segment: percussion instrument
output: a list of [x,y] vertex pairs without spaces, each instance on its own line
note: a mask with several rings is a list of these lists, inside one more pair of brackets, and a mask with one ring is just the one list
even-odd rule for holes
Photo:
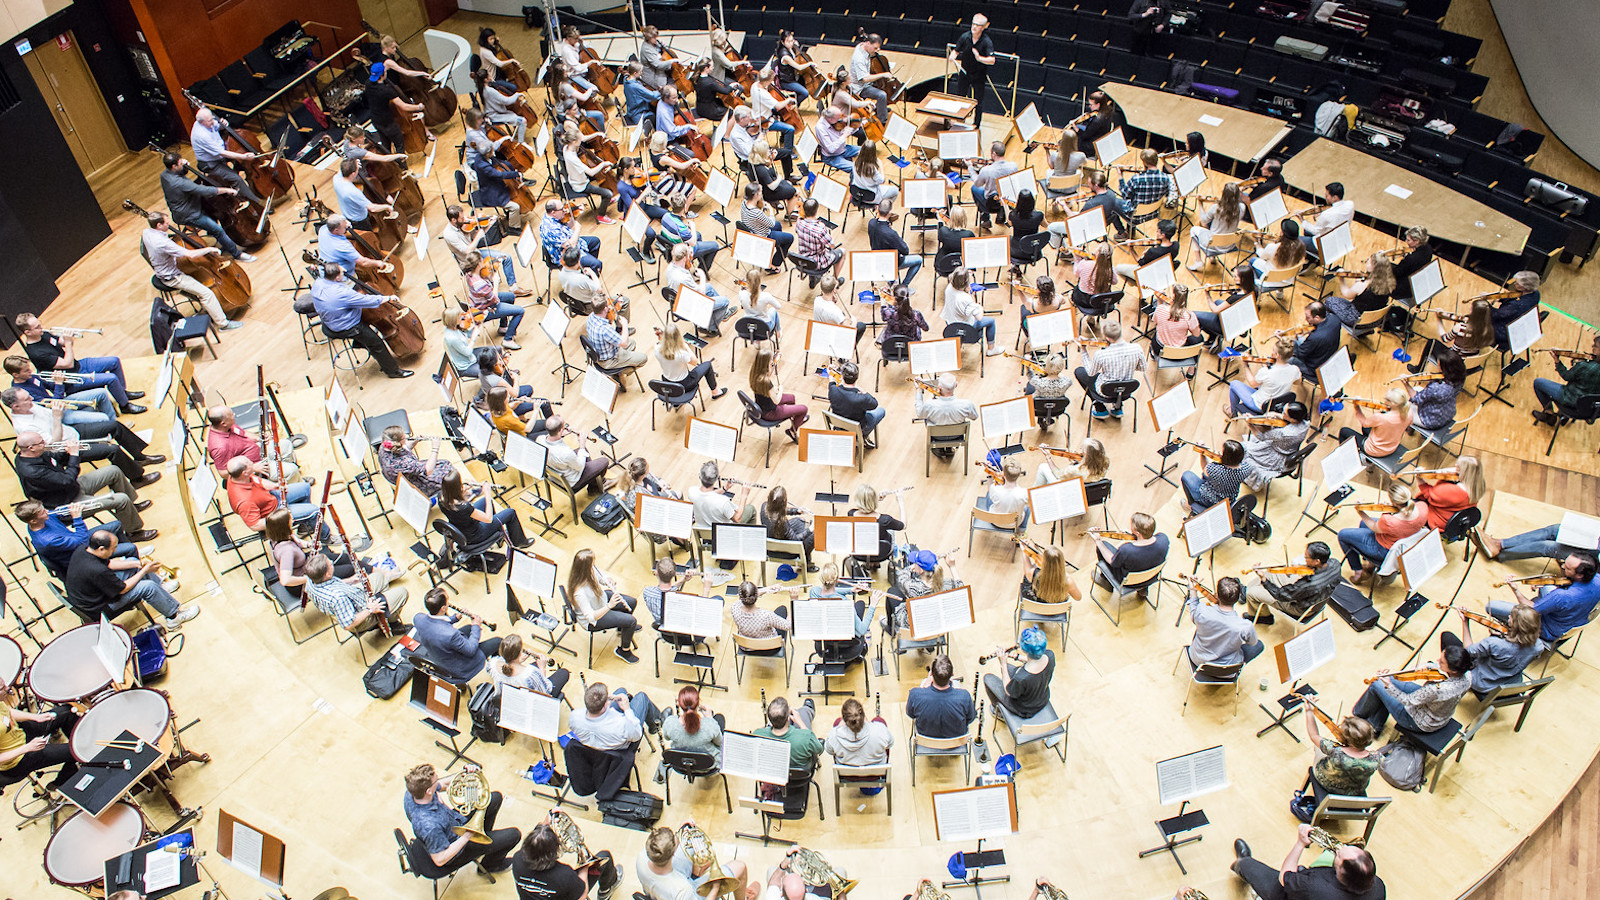
[[130,803],[118,802],[96,819],[81,811],[68,818],[51,837],[45,848],[44,867],[47,875],[53,883],[82,891],[94,897],[104,897],[105,863],[137,847],[145,838],[150,829],[140,808]]
[[26,663],[26,657],[19,643],[8,636],[0,635],[0,686],[8,688],[16,684]]
[[118,646],[117,655],[110,661],[116,669],[115,675],[107,670],[94,653],[100,630],[99,623],[91,623],[68,630],[43,647],[28,671],[28,687],[39,700],[46,703],[69,703],[82,707],[103,694],[131,683],[131,638],[126,630],[118,626],[112,626]]
[[110,694],[91,707],[80,719],[73,729],[70,740],[70,748],[75,758],[82,762],[90,761],[105,748],[102,742],[114,740],[126,730],[161,751],[164,757],[171,754],[174,735],[172,724],[173,714],[167,698],[160,692],[145,687]]

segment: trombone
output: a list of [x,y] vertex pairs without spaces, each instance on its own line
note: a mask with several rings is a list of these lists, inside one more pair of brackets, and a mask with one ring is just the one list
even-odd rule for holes
[[69,338],[74,338],[86,335],[101,335],[104,331],[100,328],[81,328],[57,326],[53,326],[44,330],[58,337]]

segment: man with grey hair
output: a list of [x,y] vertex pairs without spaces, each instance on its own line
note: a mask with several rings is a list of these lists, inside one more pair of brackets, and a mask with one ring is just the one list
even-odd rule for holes
[[1001,209],[998,202],[999,186],[998,182],[1003,178],[1019,171],[1018,165],[1005,157],[1005,143],[996,140],[990,147],[990,162],[979,169],[973,178],[971,189],[974,202],[978,209],[980,230],[988,230],[992,225],[991,220],[993,213]]
[[[25,496],[52,508],[92,499],[97,492],[109,488],[112,492],[99,500],[97,506],[113,513],[127,534],[128,540],[136,543],[152,540],[158,535],[155,530],[146,530],[140,512],[149,507],[151,501],[138,499],[136,485],[119,469],[113,466],[81,472],[80,448],[76,440],[68,440],[61,450],[50,450],[44,437],[35,431],[22,431],[17,435],[15,467]],[[159,479],[161,472],[144,475],[141,481],[146,485]]]
[[1499,302],[1491,312],[1491,322],[1495,335],[1495,347],[1506,351],[1510,348],[1508,329],[1511,324],[1539,306],[1541,279],[1537,273],[1529,270],[1524,270],[1513,274],[1511,281],[1511,288],[1520,293],[1520,296]]
[[910,254],[909,247],[904,239],[895,229],[892,223],[893,209],[893,200],[887,198],[878,202],[876,218],[868,224],[869,243],[871,250],[894,250],[897,254],[897,268],[903,273],[898,283],[909,286],[923,265],[923,259],[917,255]]
[[322,276],[311,285],[310,294],[324,332],[330,338],[348,340],[369,352],[386,376],[393,379],[406,378],[414,374],[412,370],[401,368],[382,337],[372,326],[363,321],[362,310],[379,306],[389,299],[398,302],[398,297],[363,293],[352,286],[346,278],[343,265],[326,261]]
[[[916,416],[928,425],[954,425],[972,421],[978,418],[977,404],[970,400],[955,398],[955,393],[958,382],[954,374],[947,373],[939,375],[936,383],[938,392],[937,396],[930,396],[919,388],[914,404]],[[955,452],[953,447],[938,447],[931,452],[945,462],[951,460]]]
[[229,164],[230,159],[242,162],[252,158],[250,153],[227,149],[221,131],[222,123],[217,120],[212,110],[203,107],[196,112],[191,133],[191,145],[195,155],[198,168],[257,205],[264,205],[265,201],[250,186]]
[[860,129],[850,129],[844,119],[844,114],[835,106],[828,106],[814,126],[814,130],[822,162],[844,172],[853,173],[854,167],[853,159],[860,153],[860,147],[849,143],[850,137]]
[[723,492],[719,483],[719,469],[714,461],[706,461],[699,470],[699,487],[691,489],[689,498],[693,506],[694,523],[699,527],[711,527],[718,523],[751,524],[756,521],[757,512],[753,504],[747,502],[752,485],[741,482],[739,499],[736,503],[729,493]]

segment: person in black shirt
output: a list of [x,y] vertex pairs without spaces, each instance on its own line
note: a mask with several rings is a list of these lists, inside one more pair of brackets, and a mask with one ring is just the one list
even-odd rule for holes
[[1165,33],[1167,22],[1166,0],[1133,0],[1128,13],[1127,18],[1133,26],[1132,52],[1137,55],[1146,55],[1157,35]]
[[1275,190],[1280,190],[1286,185],[1281,173],[1282,161],[1276,158],[1268,158],[1261,164],[1259,177],[1263,179],[1247,192],[1247,202],[1253,202],[1263,196]]
[[1043,212],[1037,209],[1033,192],[1028,189],[1023,189],[1018,193],[1015,205],[1008,218],[1008,222],[1011,226],[1013,239],[1029,236],[1037,233],[1043,222]]
[[694,93],[695,97],[694,115],[698,118],[707,119],[713,122],[719,122],[729,113],[729,108],[722,100],[722,95],[731,94],[742,97],[742,87],[738,84],[716,79],[711,73],[712,63],[710,57],[705,57],[695,65]]
[[374,63],[370,70],[369,83],[365,92],[365,103],[379,142],[388,153],[404,152],[404,137],[396,116],[396,100],[400,110],[408,114],[422,112],[424,108],[419,104],[406,103],[398,90],[386,77],[387,69],[383,63]]
[[1305,306],[1305,322],[1312,327],[1311,332],[1296,341],[1294,354],[1290,361],[1300,369],[1304,378],[1313,381],[1317,378],[1317,369],[1335,354],[1340,347],[1342,330],[1338,321],[1329,315],[1325,305],[1320,301],[1313,301]]
[[853,362],[844,362],[840,368],[843,384],[830,384],[828,394],[831,413],[861,423],[865,448],[874,449],[878,446],[874,436],[876,428],[886,415],[887,410],[881,406],[873,395],[855,387],[859,374],[859,367]]
[[983,685],[991,703],[999,704],[1020,718],[1030,718],[1048,707],[1050,702],[1050,683],[1055,663],[1054,653],[1047,648],[1047,640],[1042,630],[1036,627],[1029,627],[1021,633],[1016,647],[1023,652],[1020,659],[996,645],[990,658],[1000,663],[1001,674],[984,674]]
[[24,494],[51,509],[79,501],[88,501],[99,491],[109,487],[112,492],[98,502],[102,508],[114,514],[132,542],[152,541],[157,535],[156,530],[146,530],[140,512],[149,506],[150,501],[138,501],[136,488],[157,481],[162,473],[154,472],[143,476],[137,486],[120,470],[110,466],[80,474],[80,458],[76,442],[68,442],[64,450],[50,451],[44,437],[34,431],[23,431],[17,435],[15,466]]
[[587,895],[590,883],[598,878],[599,900],[609,900],[619,880],[611,852],[603,849],[594,855],[594,861],[578,870],[559,860],[560,848],[559,839],[547,818],[533,828],[524,839],[518,853],[513,857],[511,869],[519,900],[583,900]]
[[[1428,242],[1429,234],[1425,227],[1413,226],[1406,230],[1404,254],[1392,267],[1397,284],[1391,298],[1398,301],[1404,301],[1409,305],[1414,304],[1415,299],[1410,280],[1411,276],[1418,272],[1434,259],[1433,249]],[[1393,254],[1403,252],[1398,250],[1389,252]]]
[[488,538],[491,533],[504,530],[507,539],[514,547],[525,548],[531,545],[524,532],[523,527],[514,509],[508,507],[492,512],[492,492],[481,491],[477,502],[468,501],[460,470],[452,470],[442,479],[438,505],[448,522],[462,533],[469,543],[476,545]]
[[959,255],[962,249],[962,242],[965,238],[974,237],[974,232],[967,227],[967,214],[964,206],[952,206],[942,220],[937,232],[938,242],[938,251],[940,255],[952,253]]
[[948,59],[960,67],[955,80],[954,93],[971,97],[978,102],[974,114],[974,127],[981,129],[985,96],[984,89],[988,82],[988,68],[996,63],[992,41],[985,33],[989,23],[987,17],[980,13],[972,18],[970,30],[958,39]]
[[77,357],[75,350],[75,337],[69,332],[64,337],[48,332],[35,314],[24,313],[17,316],[14,321],[25,354],[42,376],[47,377],[56,371],[78,374],[82,379],[82,387],[105,387],[116,401],[121,412],[130,415],[146,412],[146,407],[131,402],[145,397],[145,392],[129,390],[120,357]]
[[1075,126],[1079,147],[1084,152],[1093,155],[1095,141],[1109,134],[1122,124],[1122,114],[1116,103],[1104,91],[1096,90],[1089,94],[1087,100],[1091,115],[1089,119]]
[[1250,848],[1243,839],[1235,839],[1234,846],[1236,858],[1230,869],[1253,888],[1257,895],[1265,900],[1385,900],[1386,890],[1383,881],[1377,877],[1375,863],[1370,853],[1363,848],[1345,845],[1334,851],[1333,865],[1307,868],[1299,866],[1301,856],[1311,843],[1309,835],[1311,826],[1302,824],[1298,830],[1296,841],[1278,870],[1253,858]]
[[[1164,256],[1172,257],[1174,269],[1178,263],[1179,245],[1176,239],[1177,225],[1176,220],[1160,219],[1157,224],[1158,237],[1153,245],[1148,247],[1134,264],[1119,264],[1112,267],[1115,274],[1130,284],[1135,284],[1137,270]],[[1153,311],[1155,304],[1154,296],[1148,298],[1149,308]]]
[[101,616],[114,617],[140,603],[147,603],[164,617],[163,627],[174,628],[200,613],[198,602],[181,606],[153,575],[158,564],[153,560],[146,562],[125,579],[106,563],[116,552],[117,538],[108,531],[95,531],[84,546],[73,552],[64,581],[68,604],[78,611],[96,618]]
[[[1150,570],[1163,563],[1167,557],[1171,540],[1164,534],[1157,534],[1155,519],[1144,512],[1136,512],[1130,518],[1130,529],[1137,539],[1116,545],[1099,538],[1095,543],[1099,558],[1119,581],[1129,573]],[[1095,581],[1105,587],[1109,587],[1097,571]]]
[[908,245],[892,225],[891,218],[893,214],[893,200],[885,199],[878,204],[877,217],[868,224],[869,245],[872,250],[883,250],[892,249],[897,251],[898,267],[904,273],[898,283],[908,287],[922,266],[923,262],[920,256],[910,254]]
[[199,183],[185,175],[185,161],[177,153],[166,153],[163,158],[165,168],[160,178],[163,196],[174,221],[200,230],[217,240],[219,247],[231,258],[240,259],[243,253],[217,220],[206,214],[202,206],[203,200],[217,195],[232,196],[238,193],[235,188],[226,187],[220,188]]
[[855,557],[871,565],[881,563],[889,559],[893,552],[893,532],[905,530],[905,513],[903,492],[893,492],[901,519],[879,511],[878,504],[885,497],[869,484],[862,483],[855,491],[852,497],[853,506],[845,512],[847,516],[875,516],[879,529],[878,553],[870,557]]

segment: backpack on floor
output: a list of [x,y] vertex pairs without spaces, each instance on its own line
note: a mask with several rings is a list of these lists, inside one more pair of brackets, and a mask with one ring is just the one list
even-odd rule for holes
[[601,534],[606,534],[622,523],[628,513],[616,497],[609,493],[605,493],[590,503],[581,514],[582,521],[593,530]]
[[1425,775],[1425,753],[1408,742],[1401,740],[1392,741],[1376,752],[1380,758],[1379,771],[1385,781],[1398,790],[1419,791]]
[[663,801],[651,794],[629,790],[621,790],[612,799],[597,801],[604,824],[628,828],[641,831],[649,831],[664,813]]

